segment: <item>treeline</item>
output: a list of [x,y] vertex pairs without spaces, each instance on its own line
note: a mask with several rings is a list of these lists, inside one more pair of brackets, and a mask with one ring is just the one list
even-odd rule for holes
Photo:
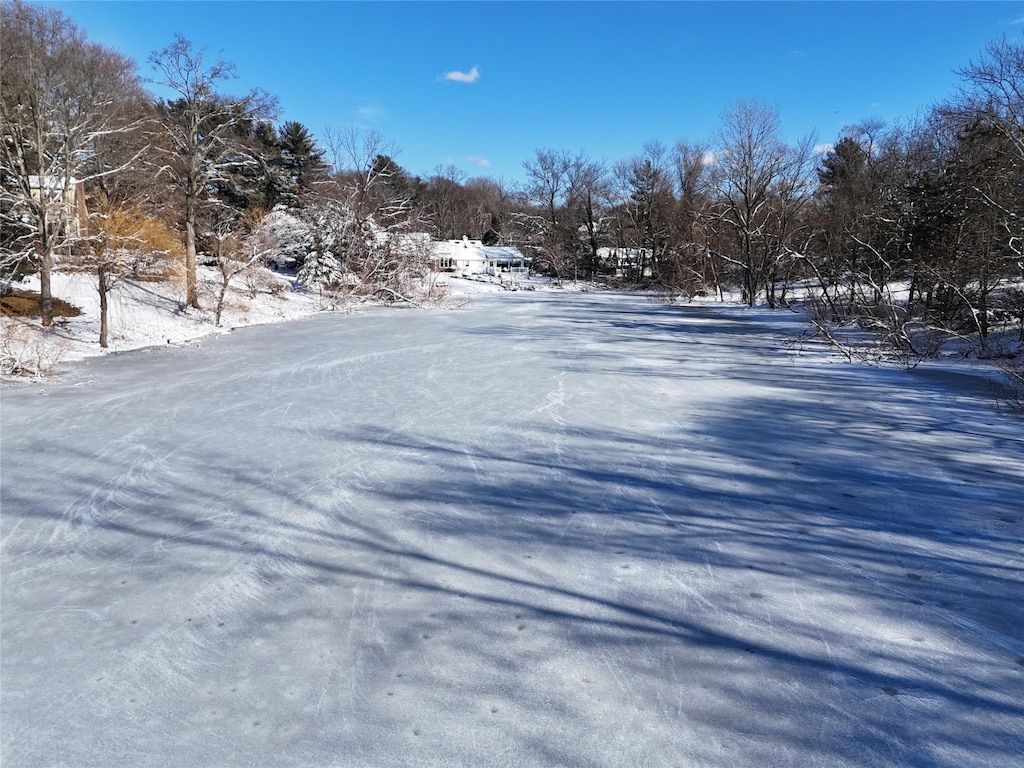
[[975,335],[983,347],[994,324],[1014,323],[1024,339],[1024,45],[1002,39],[959,72],[963,82],[957,95],[910,124],[887,126],[876,120],[847,127],[832,145],[817,145],[811,136],[792,145],[783,140],[778,111],[759,102],[739,101],[726,110],[716,134],[707,143],[647,144],[637,156],[609,164],[564,152],[540,151],[525,165],[528,183],[499,220],[514,223],[516,237],[556,273],[596,274],[613,266],[603,254],[618,254],[627,273],[690,295],[739,287],[745,302],[786,303],[796,285],[815,297],[819,329],[833,339],[835,327],[850,324],[877,331],[888,346],[908,355],[927,354],[943,335]]
[[[169,98],[156,98],[144,86],[135,63],[118,52],[89,41],[83,31],[57,10],[4,0],[0,30],[0,117],[2,121],[2,164],[0,168],[0,279],[39,273],[42,324],[52,325],[51,276],[56,263],[93,270],[98,275],[104,344],[106,294],[119,278],[181,280],[183,311],[212,303],[218,321],[228,283],[244,274],[259,292],[257,267],[272,262],[294,268],[307,287],[328,294],[406,299],[429,269],[429,252],[422,240],[401,235],[424,231],[416,184],[391,158],[395,150],[377,133],[346,129],[327,132],[322,145],[300,121],[279,122],[276,98],[258,89],[239,96],[228,91],[235,68],[178,36],[148,59],[154,81]],[[221,279],[217,295],[201,298],[196,266],[201,262],[216,267]]]
[[934,332],[988,336],[994,324],[1012,322],[1024,327],[1024,46],[1008,38],[994,43],[961,70],[960,92],[909,125],[885,125],[871,120],[845,129],[832,145],[784,141],[778,111],[760,102],[738,101],[726,111],[715,134],[702,142],[648,143],[633,157],[610,162],[563,150],[544,148],[524,163],[525,182],[512,187],[488,178],[470,178],[451,165],[423,177],[412,175],[395,162],[396,149],[377,133],[343,128],[316,138],[300,121],[279,122],[276,100],[261,91],[229,96],[232,67],[178,37],[148,60],[154,79],[172,98],[156,99],[145,89],[132,60],[92,42],[59,11],[4,0],[0,47],[3,135],[0,259],[4,273],[39,272],[45,324],[48,320],[49,275],[58,254],[69,254],[98,271],[101,285],[126,273],[181,270],[185,305],[197,307],[196,262],[220,265],[224,280],[270,258],[297,270],[300,280],[316,291],[405,299],[432,265],[420,232],[438,239],[469,238],[516,245],[542,270],[561,278],[614,275],[689,295],[739,288],[746,303],[786,304],[797,286],[815,296],[819,326],[825,334],[848,322],[877,330],[896,348],[917,353]]

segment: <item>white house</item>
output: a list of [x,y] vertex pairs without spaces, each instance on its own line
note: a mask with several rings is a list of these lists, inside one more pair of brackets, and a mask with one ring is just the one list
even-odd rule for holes
[[513,246],[486,246],[479,240],[471,240],[466,237],[460,240],[439,241],[433,244],[433,261],[435,270],[453,272],[465,275],[485,274],[490,275],[499,275],[503,272],[527,273],[532,261]]
[[46,202],[46,217],[48,221],[60,221],[58,225],[65,235],[72,238],[82,236],[87,232],[88,216],[82,182],[73,177],[66,179],[62,176],[50,175],[42,177],[31,174],[28,178],[28,185],[31,196],[36,202]]

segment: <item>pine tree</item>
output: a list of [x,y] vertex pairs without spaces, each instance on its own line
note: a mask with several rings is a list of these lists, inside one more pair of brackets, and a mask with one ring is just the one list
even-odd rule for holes
[[333,292],[340,286],[344,272],[343,262],[345,244],[342,240],[343,226],[339,226],[339,217],[331,205],[311,212],[312,219],[306,244],[306,255],[297,275],[298,282],[309,289],[316,289],[322,297],[324,291]]
[[323,151],[305,125],[296,121],[286,121],[280,128],[277,145],[279,152],[275,164],[283,173],[283,182],[278,201],[292,207],[298,207],[301,193],[310,190],[313,182],[326,171],[327,166]]
[[325,290],[330,292],[336,289],[341,283],[342,269],[340,262],[325,244],[322,231],[314,228],[311,238],[311,246],[297,275],[298,282],[309,289],[316,289],[322,296]]

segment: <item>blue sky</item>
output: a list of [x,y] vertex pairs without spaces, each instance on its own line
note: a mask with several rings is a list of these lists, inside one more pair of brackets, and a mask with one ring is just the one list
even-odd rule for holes
[[222,90],[241,93],[257,86],[279,97],[283,120],[299,120],[320,136],[325,126],[374,128],[397,146],[396,160],[412,173],[427,176],[435,166],[452,163],[467,173],[512,181],[522,179],[522,164],[539,148],[585,152],[594,159],[618,160],[639,152],[646,141],[707,140],[727,105],[738,98],[754,98],[777,106],[790,141],[814,131],[820,144],[833,141],[843,126],[876,116],[890,122],[908,118],[955,92],[959,80],[953,71],[977,57],[987,43],[1005,36],[1024,37],[1024,2],[456,2],[54,2],[94,40],[135,58],[143,75],[152,75],[146,58],[179,34],[236,64],[238,77]]

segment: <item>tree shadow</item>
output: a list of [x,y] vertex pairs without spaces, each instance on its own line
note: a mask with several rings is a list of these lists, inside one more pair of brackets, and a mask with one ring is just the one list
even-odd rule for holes
[[[202,441],[197,424],[111,430],[109,447],[39,435],[19,438],[2,489],[6,758],[51,755],[28,740],[83,758],[74,740],[114,716],[121,744],[167,743],[169,725],[149,723],[118,697],[130,683],[156,714],[201,699],[191,687],[236,678],[242,701],[210,691],[219,712],[246,713],[275,691],[280,700],[258,717],[275,735],[236,743],[239,764],[322,763],[342,753],[351,764],[472,763],[486,753],[524,764],[604,765],[673,759],[720,764],[1009,765],[1022,754],[1024,626],[1019,508],[1021,439],[1000,424],[986,428],[980,399],[951,398],[922,407],[921,381],[892,371],[880,403],[877,372],[789,365],[771,355],[779,339],[751,322],[651,305],[615,311],[589,298],[524,314],[529,331],[514,344],[541,345],[549,365],[538,377],[566,374],[573,397],[544,409],[461,419],[438,411],[412,420],[388,403],[363,415],[295,419],[270,402],[230,439]],[[51,670],[72,694],[54,708],[39,704],[59,683],[29,665],[46,608],[56,603],[105,617],[69,616],[47,640],[68,657]],[[708,343],[721,355],[717,396],[690,401],[687,354]],[[628,406],[629,419],[607,413],[615,401],[574,390],[572,377],[650,398]],[[238,730],[219,721],[194,719],[186,760]],[[466,335],[510,338],[520,325],[481,319]],[[324,404],[344,396],[320,368],[306,380],[324,389]],[[80,578],[56,598],[41,587],[69,572]],[[223,388],[255,384],[226,368]],[[667,343],[683,351],[675,367],[662,362]],[[233,416],[207,415],[210,430]]]

